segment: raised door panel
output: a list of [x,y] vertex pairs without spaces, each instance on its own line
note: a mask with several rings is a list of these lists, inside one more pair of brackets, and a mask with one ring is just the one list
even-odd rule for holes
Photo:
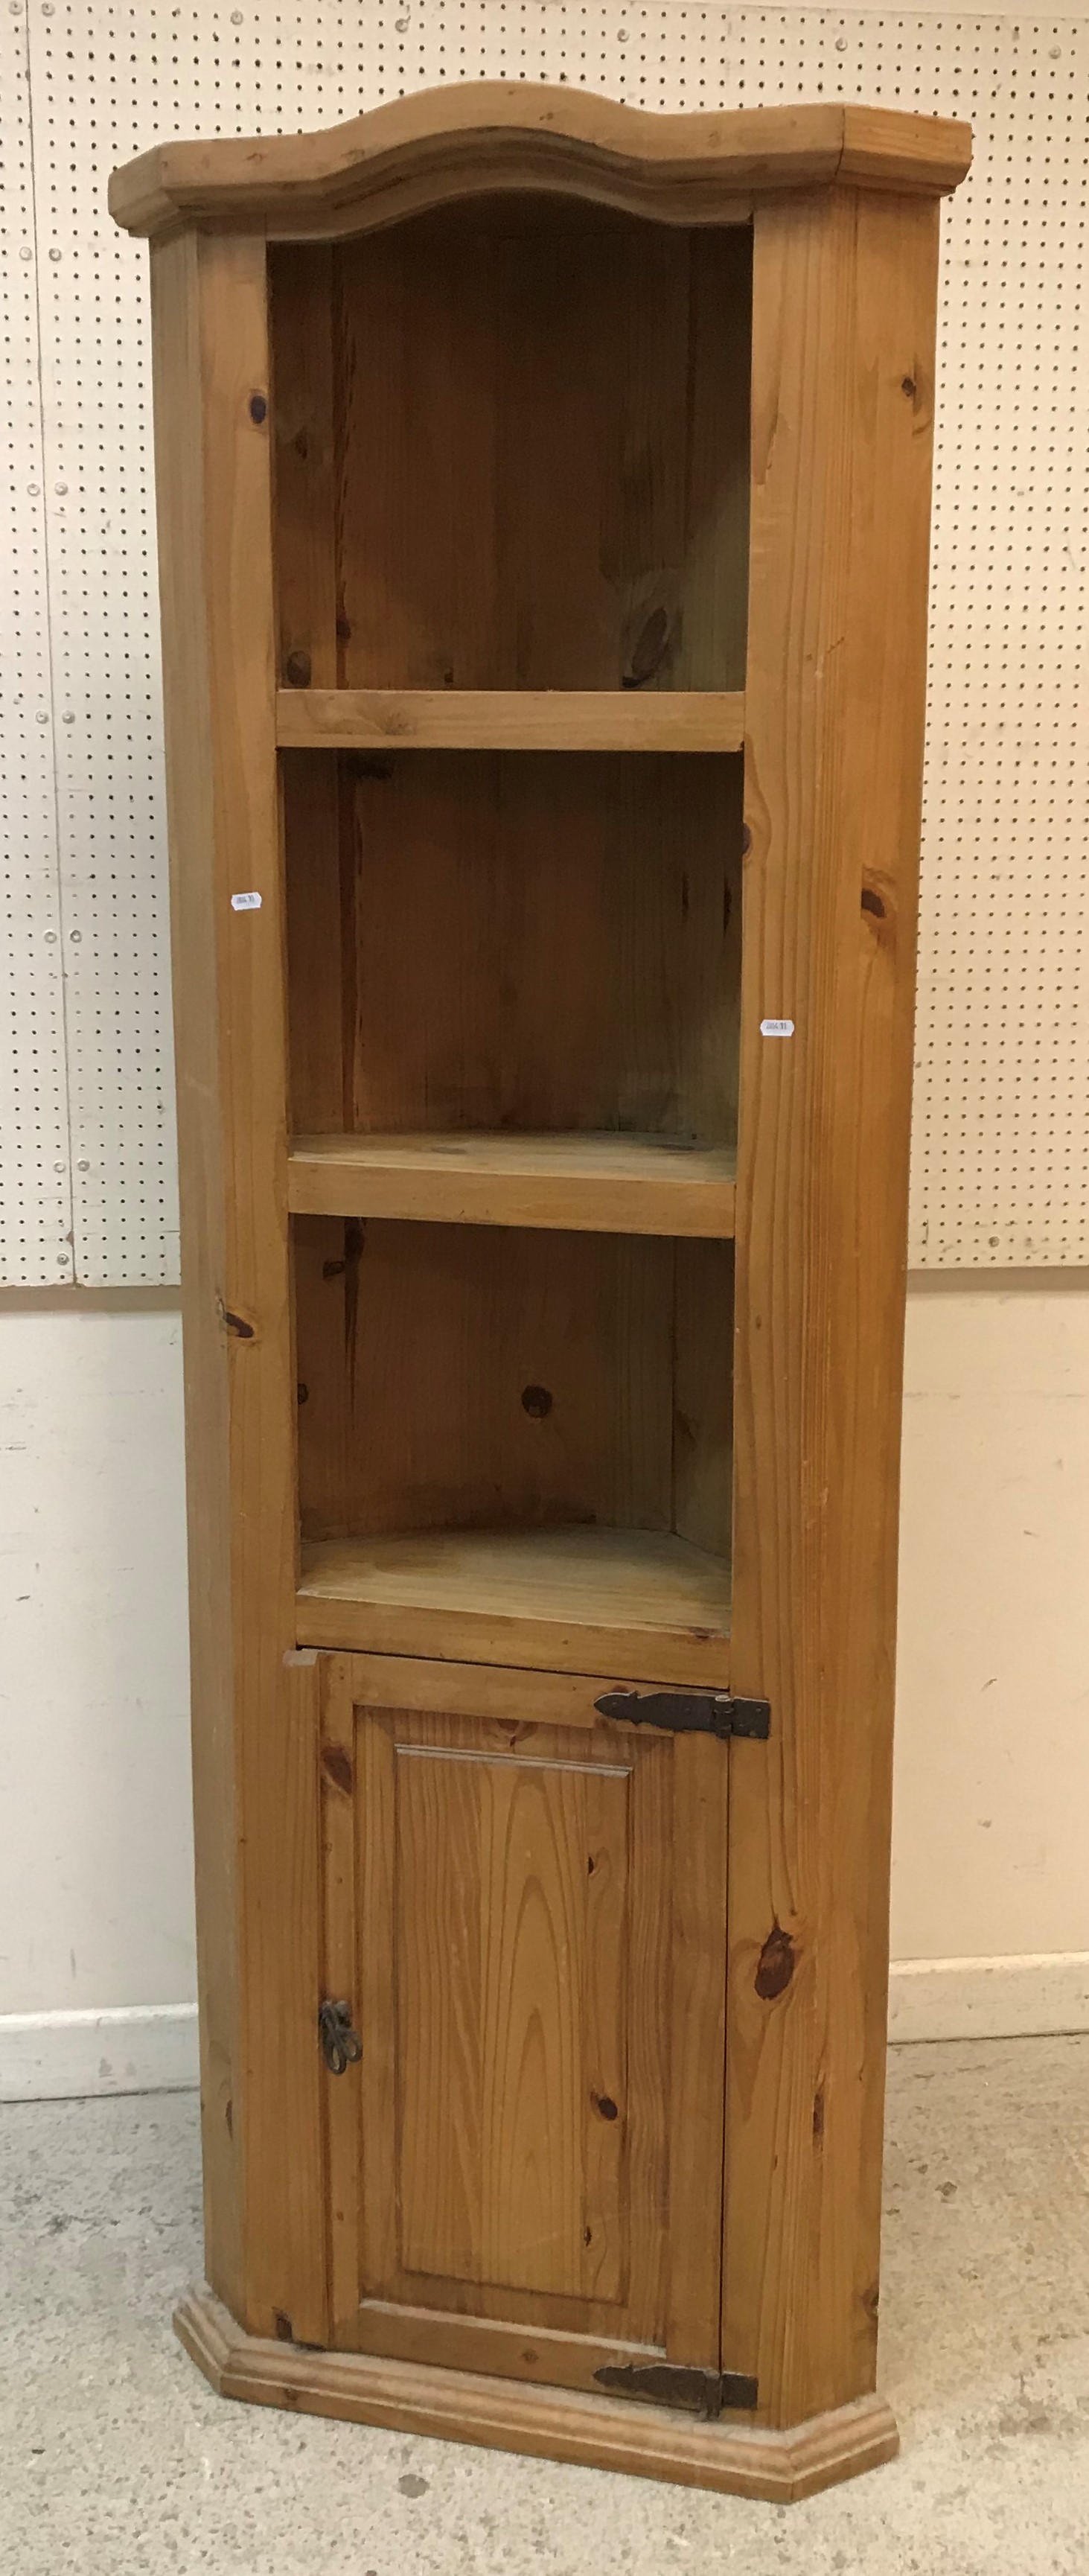
[[588,1682],[585,1722],[559,1726],[503,1716],[437,1714],[357,1706],[350,1657],[325,1662],[323,1765],[327,1901],[326,1991],[351,2001],[364,2048],[360,2066],[330,2083],[331,2239],[335,2335],[340,2344],[585,2385],[621,2352],[717,2366],[724,2070],[726,1748],[710,1738],[675,1739],[594,1722]]
[[[625,2091],[625,1964],[623,1950],[632,1776],[626,1764],[434,1742],[403,1742],[391,1727],[396,1849],[391,1965],[398,2046],[396,2157],[399,2209],[395,2270],[481,2287],[616,2301],[625,2297],[631,2264],[623,2201],[623,2142],[617,2097]],[[385,2287],[385,2228],[374,2229],[375,2288]]]

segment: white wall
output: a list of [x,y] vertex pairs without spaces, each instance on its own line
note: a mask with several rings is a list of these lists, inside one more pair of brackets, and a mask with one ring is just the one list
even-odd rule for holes
[[895,1978],[893,2026],[903,2035],[1089,2026],[1089,1281],[1083,1273],[916,1278],[909,1302],[904,1430],[892,1937],[894,1959],[945,1964]]
[[[13,1311],[0,1310],[0,2093],[188,2080],[194,2064],[179,1323],[174,1311]],[[905,2035],[1089,2025],[1089,1578],[1089,1280],[917,1282],[909,1299],[893,1908],[893,2027]]]
[[[0,2092],[121,2084],[146,2066],[165,2080],[192,2070],[191,1999],[194,1991],[179,1319],[177,1311],[15,1311],[6,1303],[0,1313],[0,2016],[0,2075]],[[99,2028],[100,2009],[189,2007],[179,2014]]]

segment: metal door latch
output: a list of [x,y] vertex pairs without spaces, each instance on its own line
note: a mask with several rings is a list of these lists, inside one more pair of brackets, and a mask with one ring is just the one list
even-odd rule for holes
[[672,1731],[695,1731],[709,1733],[721,1739],[740,1737],[768,1740],[770,1725],[770,1703],[763,1699],[735,1697],[727,1693],[616,1691],[607,1693],[595,1701],[595,1707],[603,1716]]
[[347,2001],[324,2000],[319,2006],[318,2027],[323,2056],[328,2070],[335,2075],[342,2075],[350,2064],[358,2063],[362,2056],[362,2041],[352,2025],[351,2006]]

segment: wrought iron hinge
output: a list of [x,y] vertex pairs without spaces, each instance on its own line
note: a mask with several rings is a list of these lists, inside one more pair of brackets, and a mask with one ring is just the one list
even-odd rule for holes
[[705,2420],[715,2420],[725,2408],[752,2410],[758,2403],[758,2380],[738,2372],[725,2372],[665,2362],[643,2364],[607,2365],[594,2372],[595,2382],[611,2392],[692,2412]]
[[616,1691],[605,1694],[593,1703],[603,1716],[674,1731],[704,1731],[724,1740],[733,1736],[768,1740],[770,1725],[770,1703],[763,1699],[735,1697],[727,1693]]
[[325,2000],[319,2005],[318,2028],[325,2064],[333,2075],[342,2075],[350,2064],[358,2063],[362,2056],[362,2041],[352,2025],[351,2006],[347,2001]]

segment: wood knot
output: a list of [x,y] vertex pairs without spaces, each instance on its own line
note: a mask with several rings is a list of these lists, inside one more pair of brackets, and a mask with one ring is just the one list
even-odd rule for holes
[[659,669],[665,657],[670,637],[670,616],[665,606],[659,605],[647,616],[635,639],[622,678],[623,688],[636,688],[645,684]]
[[884,919],[886,914],[886,905],[874,887],[864,885],[861,894],[861,908],[880,919]]
[[266,396],[260,392],[253,392],[249,400],[249,415],[254,425],[262,425],[266,418],[268,406]]
[[543,1420],[552,1411],[553,1397],[548,1389],[540,1385],[530,1384],[523,1389],[521,1399],[522,1408],[533,1420]]
[[250,1322],[224,1307],[222,1311],[223,1322],[226,1330],[236,1337],[245,1340],[254,1338],[254,1326]]
[[757,1995],[763,2000],[773,2001],[783,1994],[789,1985],[794,1971],[795,1959],[792,1937],[776,1922],[764,1943],[759,1958],[754,1982]]
[[326,1748],[322,1756],[322,1766],[327,1776],[337,1788],[347,1794],[351,1793],[353,1786],[353,1766],[351,1757],[345,1747],[334,1745]]
[[309,688],[311,680],[312,661],[309,652],[303,649],[292,649],[286,656],[284,667],[285,677],[291,687]]

